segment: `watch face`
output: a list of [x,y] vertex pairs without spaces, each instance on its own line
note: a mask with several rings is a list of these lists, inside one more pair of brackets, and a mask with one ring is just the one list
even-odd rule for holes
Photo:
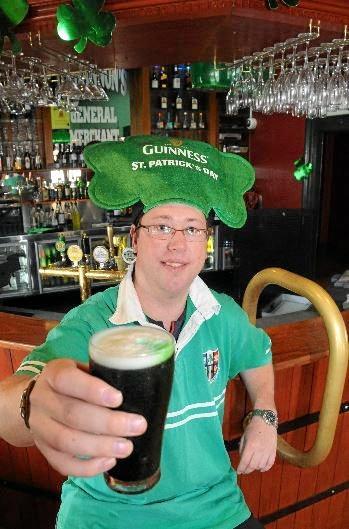
[[267,422],[272,423],[270,424],[275,424],[277,419],[277,417],[275,413],[273,411],[269,410],[265,412],[264,416]]

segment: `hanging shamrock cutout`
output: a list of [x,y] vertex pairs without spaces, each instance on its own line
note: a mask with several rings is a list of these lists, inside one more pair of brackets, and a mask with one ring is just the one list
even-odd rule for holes
[[297,181],[299,181],[303,180],[311,175],[313,168],[313,166],[311,162],[305,163],[305,161],[304,157],[301,157],[301,158],[295,161],[294,164],[295,167],[294,176]]
[[104,5],[104,0],[72,0],[72,5],[62,4],[57,9],[56,16],[58,21],[57,30],[59,37],[63,40],[69,41],[79,39],[74,48],[76,52],[81,53],[85,50],[88,40],[94,44],[100,46],[105,46],[110,43],[116,23],[115,16],[111,13],[101,11]]
[[21,44],[13,32],[13,28],[22,22],[28,13],[29,6],[27,0],[1,0],[0,5],[0,54],[2,51],[5,37],[8,37],[11,43],[12,50],[15,55],[21,52]]
[[295,7],[299,4],[300,0],[265,0],[266,4],[266,7],[269,9],[277,9],[278,7],[278,2],[282,1],[281,2],[288,7]]

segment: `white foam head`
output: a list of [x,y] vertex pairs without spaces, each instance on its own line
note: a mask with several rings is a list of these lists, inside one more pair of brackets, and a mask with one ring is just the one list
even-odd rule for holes
[[127,326],[104,330],[94,334],[90,340],[89,351],[90,358],[97,363],[113,369],[120,369],[127,370],[148,368],[162,363],[167,360],[173,355],[175,347],[175,341],[172,335],[163,329],[145,326]]

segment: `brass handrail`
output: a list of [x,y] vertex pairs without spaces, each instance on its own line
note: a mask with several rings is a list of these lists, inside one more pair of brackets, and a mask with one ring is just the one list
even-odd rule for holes
[[297,274],[278,268],[267,268],[256,274],[249,283],[244,294],[243,307],[247,313],[251,322],[255,325],[258,299],[263,289],[270,284],[278,285],[305,297],[310,300],[322,318],[328,335],[329,343],[329,361],[316,438],[311,449],[306,452],[299,451],[287,443],[282,437],[278,435],[278,454],[287,461],[297,466],[304,467],[309,467],[317,465],[324,461],[331,449],[334,440],[335,432],[348,365],[348,337],[344,321],[337,306],[329,294],[316,283]]

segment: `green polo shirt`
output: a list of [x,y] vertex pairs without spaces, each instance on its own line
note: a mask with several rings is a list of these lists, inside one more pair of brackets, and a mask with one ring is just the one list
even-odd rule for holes
[[[250,324],[243,310],[229,297],[211,290],[197,277],[189,290],[184,324],[177,341],[174,382],[165,427],[161,463],[161,480],[152,490],[138,495],[126,495],[113,492],[106,486],[103,475],[87,478],[69,477],[62,488],[62,502],[57,522],[57,529],[169,529],[232,529],[247,519],[250,514],[236,480],[236,475],[225,448],[222,433],[225,391],[227,382],[242,371],[271,363],[270,340],[264,332]],[[34,373],[40,371],[47,361],[56,358],[69,357],[82,362],[88,362],[88,342],[92,334],[103,329],[131,322],[151,326],[142,311],[129,273],[120,285],[93,296],[65,316],[60,325],[50,332],[45,343],[36,349],[26,358],[19,369],[19,373]]]

